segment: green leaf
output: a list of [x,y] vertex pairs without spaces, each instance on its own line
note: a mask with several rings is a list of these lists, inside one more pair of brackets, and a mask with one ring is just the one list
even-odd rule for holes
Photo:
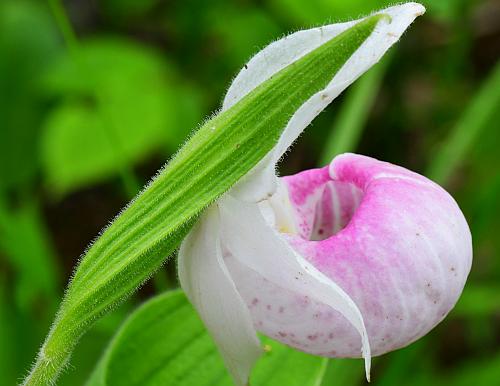
[[464,112],[439,151],[436,155],[429,167],[427,175],[432,179],[442,184],[446,183],[452,174],[465,158],[468,152],[471,148],[498,109],[500,102],[500,62],[498,62],[494,68]]
[[[50,324],[49,315],[42,308],[43,302],[39,302],[33,306],[38,306],[38,313],[28,312],[17,305],[11,290],[10,285],[13,281],[9,274],[8,270],[2,270],[0,267],[0,385],[14,385],[18,384],[20,375],[25,374],[26,369],[32,362],[32,354],[39,346],[40,339],[42,339],[46,330]],[[0,261],[3,257],[0,252]],[[52,308],[49,312],[53,312]]]
[[[130,316],[117,333],[100,361],[87,386],[140,385],[168,385],[185,386],[232,385],[232,381],[214,344],[195,311],[181,291],[172,291],[156,297],[144,304]],[[261,385],[318,386],[322,376],[324,359],[293,350],[269,339],[264,339],[265,346],[268,351],[258,362],[252,374],[250,385],[257,386]]]
[[355,359],[329,359],[325,373],[321,383],[319,385],[323,386],[348,385],[359,385],[365,378],[365,370],[363,366],[363,363]]
[[500,377],[500,352],[497,351],[497,353],[482,360],[470,361],[458,367],[456,371],[446,377],[447,378],[441,377],[440,382],[436,382],[437,385],[452,386],[468,386],[472,385],[481,386],[485,386],[496,385]]
[[383,15],[376,15],[365,19],[285,68],[257,87],[232,107],[209,120],[198,130],[149,186],[121,213],[88,250],[79,265],[69,286],[55,322],[42,348],[32,372],[25,381],[26,385],[54,382],[69,358],[70,354],[78,339],[95,321],[131,293],[153,273],[176,248],[202,211],[252,169],[261,159],[273,149],[289,119],[310,97],[326,87],[334,75],[369,36]]
[[215,39],[220,40],[222,54],[221,61],[232,68],[237,68],[241,63],[245,61],[255,52],[256,48],[263,46],[281,33],[280,28],[267,13],[257,8],[248,7],[242,10],[241,7],[224,5],[212,8],[207,16],[211,22],[209,23],[210,31],[214,36]]
[[17,362],[12,354],[15,350],[16,345],[15,340],[13,317],[13,310],[9,303],[7,302],[6,295],[5,275],[0,270],[0,340],[2,343],[0,346],[0,384],[7,385],[15,381],[16,373],[17,367],[16,369]]
[[[45,84],[47,92],[59,97],[60,101],[45,122],[41,148],[42,164],[47,183],[55,192],[64,193],[97,182],[118,173],[122,167],[129,167],[154,152],[162,152],[168,148],[172,153],[191,128],[192,119],[200,119],[200,108],[192,103],[199,101],[193,91],[179,84],[170,65],[158,53],[126,40],[107,38],[102,38],[85,42],[79,49],[79,55],[86,70],[85,73],[71,57],[64,56],[47,77]],[[188,107],[193,118],[188,117],[184,110]]]
[[325,17],[330,17],[334,20],[344,19],[363,14],[368,14],[372,12],[388,6],[395,2],[388,0],[351,0],[347,1],[323,0],[310,0],[306,2],[302,0],[269,0],[272,6],[280,15],[285,14],[290,19],[299,24],[308,23],[316,23],[324,21]]
[[500,286],[497,284],[471,284],[466,287],[455,308],[452,313],[457,316],[462,316],[470,318],[486,318],[497,313],[500,313]]
[[102,9],[111,17],[112,17],[113,21],[125,19],[142,17],[153,9],[157,4],[160,0],[143,0],[139,1],[135,0],[100,0],[99,2]]
[[57,382],[58,386],[65,386],[84,385],[92,374],[101,356],[117,331],[132,311],[133,302],[126,302],[117,309],[100,319],[84,337],[76,348],[72,355],[72,364],[73,370],[63,373]]
[[0,252],[4,254],[16,274],[15,293],[18,306],[26,312],[37,304],[43,304],[50,309],[55,308],[60,282],[55,253],[49,240],[48,234],[36,204],[32,202],[26,202],[20,207],[14,210],[9,209],[0,194]]
[[424,338],[406,347],[390,353],[387,355],[386,362],[387,362],[382,372],[376,379],[376,385],[385,386],[398,386],[405,382],[408,374],[413,370],[418,370],[426,360],[422,358],[424,352],[429,353],[429,350],[426,344],[426,339]]
[[[268,0],[272,8],[281,15],[286,15],[288,19],[298,24],[322,22],[326,16],[330,16],[334,20],[349,18],[354,15],[367,14],[398,3],[390,0],[311,0],[307,1],[299,0]],[[463,15],[462,10],[479,1],[463,0],[422,0],[418,2],[422,4],[428,9],[429,14],[439,20],[448,21],[457,20],[459,16]]]
[[43,8],[43,4],[23,1],[10,1],[2,0],[0,6],[0,190],[19,190],[27,187],[32,184],[39,167],[37,146],[45,101],[41,94],[39,85],[41,77],[53,62],[60,47],[58,43],[56,30],[52,24],[49,13]]

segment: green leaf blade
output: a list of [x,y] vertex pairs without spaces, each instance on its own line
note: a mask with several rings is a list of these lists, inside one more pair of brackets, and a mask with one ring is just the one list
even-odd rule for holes
[[468,152],[479,137],[482,131],[497,110],[500,103],[500,62],[498,62],[491,73],[466,109],[440,150],[436,155],[429,167],[427,174],[430,178],[440,183],[445,184],[466,156]]
[[[115,336],[86,386],[145,385],[207,386],[211,385],[231,386],[232,382],[228,374],[212,340],[195,312],[181,291],[173,291],[151,299],[130,316]],[[257,364],[251,378],[251,384],[255,386],[274,385],[305,386],[318,386],[324,370],[324,359],[293,350],[266,337],[265,343],[269,350]]]
[[[232,108],[209,121],[199,130],[145,191],[118,217],[89,250],[77,270],[68,293],[68,304],[75,293],[82,290],[92,277],[93,287],[98,287],[112,276],[130,288],[124,288],[123,294],[139,285],[174,249],[187,231],[189,225],[203,209],[226,191],[272,149],[291,114],[307,99],[322,88],[372,30],[379,18],[375,17],[358,27],[365,33],[350,29],[347,37],[354,40],[354,45],[341,56],[329,70],[321,71],[322,75],[311,88],[311,82],[303,76],[294,93],[288,93],[289,82],[305,70],[317,67],[319,63],[339,55],[336,49],[346,36],[340,36],[320,48],[325,53],[314,53],[314,62],[307,56],[302,59],[302,63],[297,62],[258,88]],[[133,262],[141,261],[142,266],[149,264],[147,255],[152,257],[153,267],[140,273],[133,269]],[[135,276],[130,282],[130,274]],[[266,114],[271,109],[272,115]]]

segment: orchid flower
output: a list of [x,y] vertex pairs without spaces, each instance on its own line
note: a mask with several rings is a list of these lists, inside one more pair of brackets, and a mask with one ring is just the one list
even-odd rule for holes
[[[247,385],[250,369],[262,352],[256,332],[261,332],[296,349],[327,357],[364,357],[366,373],[369,379],[371,355],[379,355],[407,345],[425,334],[444,318],[458,300],[471,266],[472,254],[470,231],[461,211],[451,196],[435,183],[409,170],[367,157],[353,154],[338,155],[328,166],[281,178],[275,176],[276,163],[314,117],[358,77],[377,61],[424,9],[420,4],[409,3],[388,8],[379,13],[388,15],[380,20],[372,33],[339,70],[325,88],[311,97],[292,115],[276,145],[240,182],[207,209],[182,243],[179,253],[178,269],[181,285],[217,344],[226,365],[237,385]],[[227,93],[222,110],[227,110],[263,82],[360,21],[351,21],[297,32],[269,45],[252,58],[235,79]]]

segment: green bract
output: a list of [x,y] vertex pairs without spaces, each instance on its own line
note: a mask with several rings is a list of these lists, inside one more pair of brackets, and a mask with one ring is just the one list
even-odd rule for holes
[[311,96],[325,88],[334,75],[369,36],[383,15],[374,15],[363,20],[285,68],[257,87],[231,108],[213,117],[197,130],[177,154],[138,197],[123,211],[86,252],[74,274],[54,323],[30,375],[25,380],[26,385],[53,383],[67,362],[78,339],[95,321],[131,293],[153,273],[177,247],[204,208],[213,202],[253,168],[276,144],[289,119]]

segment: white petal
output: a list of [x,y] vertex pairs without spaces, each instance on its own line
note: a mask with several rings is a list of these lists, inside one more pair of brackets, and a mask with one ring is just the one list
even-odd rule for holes
[[178,268],[180,283],[190,301],[196,309],[216,343],[227,367],[238,386],[247,385],[250,370],[261,353],[260,344],[256,334],[248,308],[237,291],[235,286],[223,261],[220,244],[220,237],[219,214],[216,206],[209,208],[184,240],[179,251]]
[[357,330],[361,337],[367,377],[369,377],[371,355],[369,343],[362,315],[352,299],[335,283],[319,271],[293,250],[283,238],[273,228],[268,225],[261,214],[257,204],[242,202],[226,194],[219,202],[221,216],[222,236],[222,242],[233,257],[268,280],[284,288],[326,304],[342,314]]
[[[390,16],[391,21],[384,20],[378,24],[373,32],[337,73],[327,87],[310,98],[291,118],[271,156],[266,158],[241,182],[242,186],[235,195],[242,199],[251,201],[246,197],[264,199],[269,194],[273,193],[276,186],[273,182],[269,181],[263,184],[263,178],[256,175],[263,172],[269,175],[269,170],[274,169],[274,165],[310,122],[334,99],[347,87],[372,66],[379,61],[383,55],[398,39],[415,18],[425,12],[425,8],[417,3],[407,3],[378,11]],[[272,43],[254,56],[240,72],[230,86],[223,103],[223,110],[227,109],[264,81],[280,70],[362,20],[330,25],[297,32],[277,41]],[[253,182],[253,178],[257,179],[260,183]]]

